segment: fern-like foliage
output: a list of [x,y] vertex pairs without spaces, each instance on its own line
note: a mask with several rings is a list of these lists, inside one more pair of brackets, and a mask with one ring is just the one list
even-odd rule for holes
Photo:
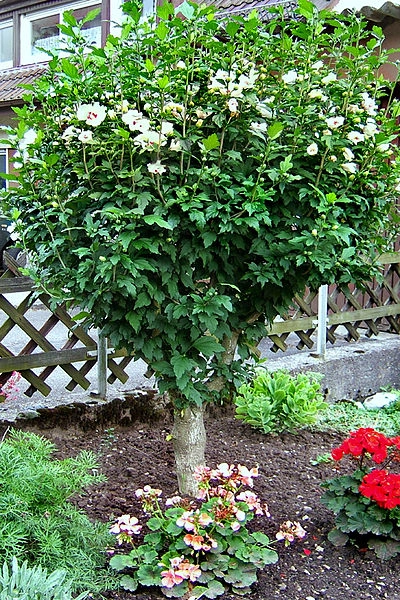
[[57,460],[52,458],[55,447],[47,438],[31,433],[12,429],[10,434],[0,445],[0,559],[9,563],[15,559],[27,561],[28,567],[39,566],[50,571],[63,568],[67,573],[74,590],[88,589],[92,591],[106,588],[112,579],[105,568],[106,558],[104,550],[111,540],[107,524],[91,522],[87,515],[68,501],[77,493],[82,494],[88,486],[101,483],[105,478],[99,474],[96,456],[90,452],[83,452],[72,458]]

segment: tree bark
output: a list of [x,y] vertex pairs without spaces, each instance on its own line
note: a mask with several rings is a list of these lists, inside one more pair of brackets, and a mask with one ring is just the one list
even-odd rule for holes
[[172,434],[179,489],[180,493],[184,495],[195,496],[198,488],[197,483],[193,477],[194,469],[201,465],[205,465],[206,434],[204,424],[204,420],[203,407],[193,406],[187,408],[179,412],[175,410],[174,423]]

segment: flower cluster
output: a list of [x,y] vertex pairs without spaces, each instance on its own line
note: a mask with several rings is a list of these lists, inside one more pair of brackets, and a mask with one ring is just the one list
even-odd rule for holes
[[400,505],[400,474],[389,473],[387,470],[373,470],[373,471],[365,475],[359,488],[362,495],[373,500],[381,507],[390,510]]
[[17,371],[13,371],[11,375],[5,384],[0,387],[0,401],[12,400],[16,399],[19,391],[18,382],[21,378],[21,374]]
[[192,563],[187,559],[182,556],[180,557],[175,557],[170,559],[170,568],[161,572],[162,581],[161,582],[164,587],[171,588],[181,583],[185,580],[189,580],[191,582],[195,582],[201,575],[201,570],[197,565]]
[[[331,453],[332,458],[336,461],[341,460],[346,454],[358,460],[359,468],[363,468],[364,459],[369,459],[376,464],[381,464],[386,460],[388,465],[391,461],[400,461],[400,436],[392,437],[388,437],[372,428],[361,428],[354,432],[351,432],[349,437],[337,448],[333,449]],[[400,504],[400,475],[392,474],[385,470],[374,469],[365,475],[359,488],[361,494],[377,502],[380,507],[391,509]]]
[[349,455],[355,458],[359,458],[365,455],[369,455],[374,463],[379,464],[383,462],[387,457],[388,453],[388,448],[394,446],[398,446],[398,439],[388,438],[383,434],[376,431],[372,428],[361,428],[354,432],[351,432],[349,438],[344,441],[339,447],[332,450],[331,454],[333,459],[337,461],[341,460],[344,455]]
[[[254,516],[269,516],[267,505],[262,503],[254,491],[246,488],[253,488],[253,479],[259,475],[257,466],[249,469],[245,465],[220,463],[215,470],[204,466],[196,468],[194,476],[199,485],[196,499],[188,499],[177,496],[169,497],[163,503],[161,490],[146,486],[136,491],[136,497],[141,501],[144,512],[148,517],[147,527],[151,532],[144,535],[142,544],[138,543],[138,535],[144,533],[136,518],[129,515],[121,516],[111,529],[112,533],[117,535],[118,543],[130,542],[133,548],[128,557],[117,553],[111,560],[111,566],[120,570],[130,566],[132,573],[129,582],[129,589],[133,589],[141,580],[147,559],[153,566],[153,584],[179,595],[191,591],[198,580],[205,581],[210,579],[210,572],[217,581],[226,578],[235,587],[235,581],[240,582],[245,578],[249,585],[256,580],[257,569],[277,560],[277,555],[271,548],[269,538],[262,532],[248,533],[247,524]],[[276,536],[276,540],[284,540],[286,544],[304,536],[305,532],[299,523],[286,521]]]
[[293,522],[288,520],[282,524],[280,530],[277,532],[276,537],[277,540],[284,540],[286,545],[292,543],[296,538],[300,539],[305,538],[306,532],[299,522],[295,521]]

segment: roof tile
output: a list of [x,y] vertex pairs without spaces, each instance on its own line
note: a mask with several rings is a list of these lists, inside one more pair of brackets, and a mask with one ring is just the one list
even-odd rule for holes
[[25,92],[21,85],[33,83],[37,78],[45,72],[46,65],[31,65],[31,66],[8,69],[0,71],[0,102],[5,103],[16,102],[22,100],[22,97]]

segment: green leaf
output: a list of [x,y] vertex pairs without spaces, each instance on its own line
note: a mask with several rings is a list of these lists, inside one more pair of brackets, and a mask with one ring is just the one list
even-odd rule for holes
[[335,528],[328,533],[328,538],[334,546],[338,547],[343,546],[345,546],[349,539],[349,536],[341,531]]
[[76,80],[76,79],[80,78],[79,72],[76,66],[70,62],[71,61],[66,58],[62,58],[61,63],[61,67],[63,71],[66,75],[72,79]]
[[251,534],[253,539],[259,544],[265,546],[269,546],[271,542],[268,536],[262,532],[254,532]]
[[216,339],[211,336],[203,336],[194,342],[193,345],[196,349],[206,357],[210,357],[217,353],[226,351],[225,349]]
[[153,63],[150,59],[147,58],[145,62],[145,66],[146,70],[150,73],[154,71],[155,67]]
[[135,563],[129,555],[116,555],[112,556],[109,563],[112,568],[118,571],[121,571],[128,567],[132,567],[136,564]]
[[183,3],[179,5],[176,9],[176,14],[177,14],[181,13],[185,18],[190,20],[193,16],[195,12],[195,11],[194,7],[190,4],[188,2],[184,1]]
[[69,25],[73,27],[76,27],[77,25],[77,21],[73,14],[73,12],[72,10],[68,10],[63,13],[63,21]]
[[128,575],[124,575],[121,579],[120,581],[120,585],[125,589],[132,592],[136,591],[136,590],[138,586],[138,581],[132,577]]
[[126,315],[126,319],[132,328],[137,332],[139,329],[141,325],[141,315],[132,311],[129,311]]
[[154,225],[154,224],[165,229],[172,230],[173,228],[170,224],[161,217],[157,215],[144,215],[143,220],[146,224],[150,225]]
[[282,132],[284,128],[283,124],[280,122],[276,122],[269,126],[268,130],[268,135],[271,140],[273,140],[279,137]]
[[52,166],[56,164],[59,160],[59,155],[55,154],[50,154],[52,155],[45,156],[44,159],[46,163],[48,166]]
[[314,12],[314,6],[310,1],[306,0],[298,0],[298,8],[297,12],[303,16],[307,19],[312,19]]
[[207,152],[217,148],[221,145],[220,144],[218,137],[214,132],[213,134],[212,134],[206,138],[202,139],[202,143],[204,147]]
[[163,41],[167,36],[169,31],[168,26],[163,22],[165,21],[161,21],[157,26],[155,30],[155,32],[158,38]]
[[93,20],[101,13],[101,9],[99,8],[95,8],[91,10],[90,9],[86,15],[80,22],[82,25]]
[[137,576],[138,580],[142,585],[147,586],[160,585],[161,581],[161,577],[160,574],[162,569],[161,567],[144,564],[139,567],[137,572]]
[[368,545],[369,548],[375,551],[377,557],[383,560],[387,560],[392,558],[396,556],[400,553],[400,542],[392,540],[372,539],[374,540],[369,540]]
[[163,2],[161,5],[157,6],[156,13],[159,18],[164,20],[168,20],[170,16],[174,16],[175,12],[175,9],[174,5],[170,2]]
[[226,25],[225,30],[231,37],[234,37],[239,29],[240,29],[240,25],[239,23],[234,21],[231,21]]
[[163,77],[157,80],[158,85],[162,91],[163,90],[166,89],[169,83],[169,79],[166,74]]
[[181,379],[183,375],[189,372],[194,372],[196,367],[196,363],[190,359],[184,356],[180,355],[176,355],[171,358],[171,363],[173,367],[174,373],[177,379]]

